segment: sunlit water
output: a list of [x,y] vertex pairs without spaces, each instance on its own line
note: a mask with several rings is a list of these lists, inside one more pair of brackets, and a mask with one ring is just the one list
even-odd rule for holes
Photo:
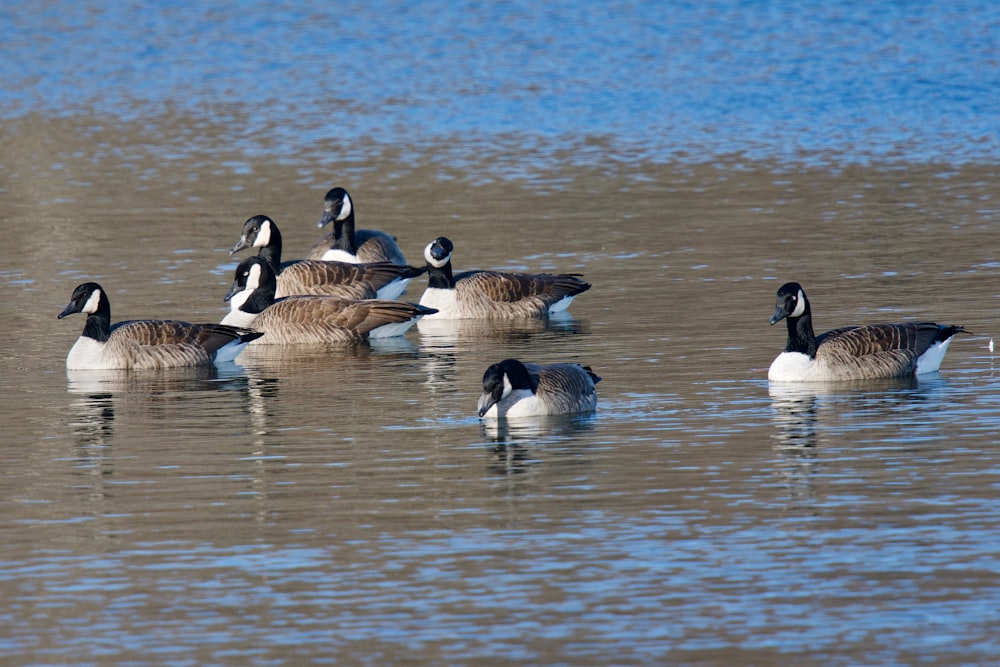
[[[171,8],[51,3],[0,10],[8,29],[0,46],[0,187],[2,198],[0,398],[5,462],[0,478],[0,662],[12,664],[781,664],[991,664],[1000,652],[999,384],[988,344],[997,331],[997,20],[992,5],[827,5],[806,9],[714,3],[675,5],[320,6],[241,3]],[[355,194],[360,225],[392,230],[412,263],[439,234],[453,238],[456,266],[580,272],[594,285],[563,318],[498,326],[419,324],[404,339],[341,349],[264,349],[217,368],[134,374],[65,372],[63,358],[84,324],[80,316],[55,320],[77,282],[97,279],[110,293],[114,320],[154,316],[218,321],[236,258],[227,254],[247,216],[267,212],[283,229],[287,257],[301,256],[316,238],[322,195],[335,182]],[[820,330],[853,322],[918,318],[963,324],[975,334],[957,338],[937,375],[910,381],[795,387],[768,385],[765,369],[784,344],[784,329],[767,325],[778,285],[794,278],[808,289]],[[602,376],[597,414],[517,423],[480,424],[474,410],[484,368],[507,356],[588,363]]]

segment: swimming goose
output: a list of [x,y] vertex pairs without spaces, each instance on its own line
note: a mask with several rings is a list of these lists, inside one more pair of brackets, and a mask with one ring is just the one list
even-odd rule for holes
[[247,248],[259,248],[258,255],[269,263],[277,278],[276,297],[303,294],[324,294],[356,299],[373,298],[394,299],[402,295],[411,278],[423,274],[426,269],[388,262],[363,263],[351,263],[339,261],[302,260],[281,262],[282,244],[281,232],[273,220],[264,215],[257,215],[250,218],[244,223],[240,240],[230,249],[230,255]]
[[69,352],[65,362],[68,370],[152,369],[197,365],[233,360],[246,345],[264,334],[243,328],[216,324],[194,324],[173,320],[139,320],[123,321],[112,325],[109,299],[103,288],[97,283],[89,282],[76,286],[69,303],[59,315],[58,320],[75,313],[85,313],[87,317],[83,332]]
[[486,370],[483,379],[483,392],[478,402],[478,413],[481,418],[522,417],[591,412],[596,409],[597,398],[595,386],[601,379],[588,367],[577,364],[553,364],[549,365],[527,364],[511,358],[492,365]]
[[437,309],[439,313],[431,317],[437,319],[513,319],[531,317],[544,317],[567,309],[574,297],[592,287],[576,274],[532,274],[477,270],[453,274],[451,260],[453,245],[449,239],[440,237],[426,246],[424,253],[428,271],[428,286],[420,300],[420,304]]
[[366,300],[354,300],[322,295],[298,295],[275,299],[275,276],[267,262],[257,256],[244,259],[236,269],[233,283],[225,298],[232,308],[221,323],[252,328],[267,334],[259,343],[265,344],[324,343],[347,343],[372,338],[381,338],[403,335],[419,317],[436,312],[432,309],[399,301],[374,299]]
[[307,256],[308,259],[332,260],[352,263],[389,261],[398,264],[405,265],[406,261],[394,237],[381,231],[363,229],[355,230],[355,221],[353,201],[347,191],[339,186],[327,191],[324,201],[324,213],[317,226],[321,228],[332,222],[334,230],[320,239]]
[[770,321],[772,325],[783,319],[787,320],[788,339],[785,350],[775,358],[768,371],[769,381],[829,381],[903,377],[937,371],[953,336],[958,333],[970,333],[961,326],[922,322],[912,322],[896,324],[878,324],[843,327],[815,336],[812,323],[810,303],[799,283],[789,282],[777,291],[775,312]]

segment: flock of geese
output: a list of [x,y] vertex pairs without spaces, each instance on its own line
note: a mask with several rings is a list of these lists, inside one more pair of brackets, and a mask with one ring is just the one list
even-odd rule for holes
[[[408,266],[394,236],[375,230],[355,229],[354,203],[346,190],[337,187],[326,194],[320,228],[332,223],[332,232],[321,238],[304,260],[282,261],[282,237],[276,223],[264,214],[249,218],[230,254],[256,248],[258,253],[239,262],[226,298],[231,308],[219,324],[146,319],[111,323],[110,301],[104,288],[91,281],[77,286],[59,319],[78,312],[88,316],[82,333],[67,355],[67,370],[154,369],[233,361],[248,345],[342,344],[403,335],[420,318],[498,320],[541,318],[566,310],[575,297],[592,287],[577,274],[521,273],[479,270],[455,272],[452,267],[453,242],[442,236],[425,246],[425,267]],[[487,368],[477,411],[482,418],[512,417],[589,412],[596,408],[596,383],[601,379],[587,367],[569,363],[541,365],[506,359]],[[427,286],[418,304],[398,300],[412,279],[427,273]]]
[[[402,335],[420,318],[498,320],[544,318],[567,309],[574,298],[592,287],[577,274],[521,273],[480,270],[453,272],[453,242],[441,236],[424,249],[425,267],[409,266],[393,235],[374,230],[355,229],[354,203],[346,190],[337,186],[326,194],[320,227],[332,224],[332,231],[319,240],[304,260],[282,261],[282,238],[276,222],[262,214],[245,221],[241,236],[229,253],[256,248],[258,253],[239,262],[226,300],[231,308],[221,323],[191,323],[175,320],[130,320],[112,324],[108,293],[94,281],[78,285],[59,318],[79,312],[88,316],[82,333],[67,355],[68,370],[153,369],[233,361],[248,345],[337,344]],[[961,326],[922,322],[849,326],[814,335],[810,304],[800,284],[791,282],[778,289],[772,325],[784,319],[788,330],[787,345],[769,367],[768,378],[773,381],[818,382],[902,377],[937,371],[954,334],[969,332]],[[596,384],[601,380],[588,366],[566,363],[540,365],[507,358],[487,368],[477,412],[482,419],[591,412],[597,407]],[[399,300],[411,280],[427,273],[427,286],[417,304]]]

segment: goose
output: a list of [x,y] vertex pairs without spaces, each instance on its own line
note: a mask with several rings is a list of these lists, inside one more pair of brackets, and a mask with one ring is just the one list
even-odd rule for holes
[[439,237],[426,246],[424,253],[428,272],[428,285],[420,300],[420,304],[438,310],[432,319],[498,319],[541,318],[566,310],[574,298],[592,287],[577,274],[534,274],[476,270],[453,274],[451,260],[454,247],[449,238]]
[[70,370],[154,369],[232,361],[247,344],[264,335],[246,328],[214,324],[195,324],[174,320],[131,320],[111,324],[110,301],[104,289],[98,283],[86,282],[76,287],[68,304],[58,316],[58,320],[75,313],[85,313],[87,317],[82,334],[69,351],[65,366]]
[[772,325],[783,319],[787,321],[788,338],[785,350],[776,357],[768,370],[768,379],[774,381],[829,381],[908,377],[937,371],[954,335],[969,332],[961,326],[923,322],[911,322],[895,324],[875,324],[843,327],[829,331],[817,337],[814,333],[809,302],[802,287],[797,282],[788,282],[777,291],[775,312],[770,321]]
[[402,294],[412,278],[424,273],[426,269],[388,262],[352,263],[337,261],[307,260],[281,261],[282,245],[282,236],[277,224],[266,215],[255,215],[248,219],[243,226],[240,240],[230,249],[230,255],[248,248],[259,248],[258,255],[269,263],[277,278],[276,298],[292,295],[325,294],[357,299],[371,298],[396,299]]
[[402,265],[406,264],[405,258],[394,237],[381,231],[363,229],[355,230],[355,219],[353,202],[348,192],[344,188],[336,187],[327,192],[324,201],[324,213],[317,226],[321,228],[332,222],[333,232],[322,237],[314,246],[306,258],[355,263],[376,262],[387,261]]
[[596,409],[597,398],[595,386],[601,379],[587,366],[563,363],[546,365],[526,364],[516,359],[510,358],[489,366],[483,377],[483,392],[478,401],[478,414],[480,418],[524,417],[591,412]]
[[253,328],[268,335],[254,344],[347,343],[373,338],[382,338],[403,335],[419,317],[436,312],[432,309],[400,301],[375,299],[355,300],[331,296],[313,295],[297,295],[276,299],[274,295],[276,286],[275,276],[268,263],[259,257],[253,256],[243,260],[236,269],[233,283],[224,300],[229,301],[231,309],[221,323]]

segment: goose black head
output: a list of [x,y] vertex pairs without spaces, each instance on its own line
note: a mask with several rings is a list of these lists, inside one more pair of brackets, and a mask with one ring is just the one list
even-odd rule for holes
[[241,250],[254,247],[266,247],[276,240],[280,243],[280,234],[274,222],[267,215],[255,215],[244,223],[240,240],[232,248],[228,254],[232,255]]
[[321,228],[332,222],[340,222],[345,220],[351,216],[353,212],[353,205],[351,197],[345,189],[341,187],[335,187],[327,192],[324,199],[324,212],[317,226]]
[[436,268],[441,268],[450,262],[454,247],[452,242],[447,237],[439,237],[426,246],[424,254],[427,263]]
[[809,303],[801,286],[796,282],[789,282],[780,287],[776,294],[776,309],[770,321],[771,326],[785,318],[795,319],[802,316],[809,312]]

